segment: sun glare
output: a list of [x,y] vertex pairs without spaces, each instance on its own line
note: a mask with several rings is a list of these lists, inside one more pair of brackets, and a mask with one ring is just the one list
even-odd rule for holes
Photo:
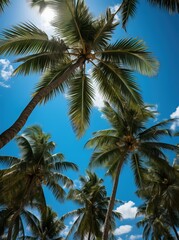
[[54,11],[51,9],[47,7],[42,13],[41,15],[42,21],[45,27],[51,26],[50,25],[50,23],[53,19],[55,15]]

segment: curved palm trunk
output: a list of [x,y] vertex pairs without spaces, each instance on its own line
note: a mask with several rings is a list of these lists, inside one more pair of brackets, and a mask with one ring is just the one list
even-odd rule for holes
[[116,175],[114,181],[112,192],[112,193],[109,204],[105,220],[104,227],[104,231],[102,236],[102,240],[108,240],[108,234],[110,226],[111,217],[114,206],[115,200],[118,184],[120,174],[123,164],[124,163],[126,154],[124,154],[121,159],[121,162],[120,160],[116,170]]
[[63,73],[61,77],[50,84],[46,87],[41,90],[35,95],[22,112],[18,118],[10,128],[9,128],[0,135],[0,148],[1,148],[6,145],[9,141],[13,139],[16,135],[22,128],[25,124],[30,115],[34,109],[43,98],[49,94],[52,90],[56,88],[70,76],[77,68],[81,66],[85,59],[83,58],[79,58],[77,62],[72,65],[65,73]]
[[24,207],[28,200],[34,185],[35,178],[32,178],[30,181],[30,182],[27,187],[27,192],[23,200],[20,205],[19,209],[16,211],[11,220],[10,223],[9,227],[8,232],[7,240],[11,240],[12,238],[12,232],[14,223],[17,218],[20,214],[20,213]]

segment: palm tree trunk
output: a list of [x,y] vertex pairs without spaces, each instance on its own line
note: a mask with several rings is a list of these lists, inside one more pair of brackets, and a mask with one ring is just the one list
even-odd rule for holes
[[10,128],[9,128],[0,135],[0,149],[4,146],[11,140],[16,136],[16,135],[22,128],[25,124],[30,115],[34,109],[42,99],[46,96],[53,90],[56,88],[70,76],[77,68],[81,66],[84,61],[84,58],[79,58],[77,62],[72,65],[67,71],[62,74],[62,76],[57,79],[50,84],[46,87],[40,90],[32,99],[27,105],[18,118]]
[[114,206],[116,195],[118,184],[120,174],[123,164],[124,163],[126,154],[124,154],[121,158],[118,164],[116,171],[116,173],[113,186],[112,193],[109,204],[105,220],[104,227],[104,231],[102,236],[102,240],[108,240],[108,234],[110,226],[110,222],[112,213]]
[[21,203],[19,208],[14,214],[11,220],[10,221],[8,232],[7,240],[11,240],[12,238],[12,232],[14,223],[17,218],[20,214],[20,213],[24,207],[28,200],[34,185],[35,178],[32,178],[30,181],[30,182],[27,187],[27,192]]

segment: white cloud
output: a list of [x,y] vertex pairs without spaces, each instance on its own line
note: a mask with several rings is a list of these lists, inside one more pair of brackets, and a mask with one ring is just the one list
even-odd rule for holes
[[[110,7],[112,13],[114,13],[119,9],[120,5],[121,4],[117,4],[115,5]],[[117,13],[114,18],[114,22],[119,22],[120,18],[119,20],[119,16]]]
[[100,110],[103,106],[104,108],[104,103],[105,99],[104,98],[100,92],[99,87],[95,81],[96,80],[92,79],[91,69],[90,68],[87,72],[89,76],[92,80],[94,91],[94,95],[95,95],[93,103],[95,105],[93,106]]
[[[171,114],[170,117],[173,118],[179,118],[179,105],[176,109],[176,111]],[[172,122],[171,128],[172,130],[176,130],[177,127],[179,127],[179,120],[176,120],[173,124]]]
[[8,85],[2,82],[0,82],[0,86],[4,87],[5,88],[10,88],[10,85]]
[[0,59],[0,79],[1,77],[3,81],[0,81],[0,86],[7,88],[11,87],[9,86],[11,85],[7,84],[7,82],[11,77],[14,70],[12,65],[11,65],[9,60],[7,59]]
[[135,207],[135,203],[131,201],[129,201],[127,202],[122,205],[118,207],[117,207],[116,211],[120,212],[122,214],[122,218],[125,219],[131,219],[135,218],[137,211],[137,207]]
[[[150,111],[156,112],[154,113],[155,117],[154,121],[155,123],[158,119],[159,114],[158,109],[158,104],[154,104],[146,108]],[[147,104],[146,103],[146,105],[147,105]]]
[[118,228],[116,230],[115,228],[114,235],[120,235],[128,233],[132,230],[132,226],[130,225],[123,225]]
[[131,240],[142,239],[142,235],[131,235],[129,238],[129,240]]

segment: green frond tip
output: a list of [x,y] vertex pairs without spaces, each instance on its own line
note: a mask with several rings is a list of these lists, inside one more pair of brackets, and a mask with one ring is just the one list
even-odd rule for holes
[[122,27],[126,30],[126,25],[130,17],[134,17],[136,12],[136,8],[138,1],[139,0],[123,0],[121,6],[120,10],[121,10],[122,23]]
[[9,5],[10,1],[8,0],[1,0],[0,3],[0,13],[3,12],[4,12],[4,10],[5,6]]

